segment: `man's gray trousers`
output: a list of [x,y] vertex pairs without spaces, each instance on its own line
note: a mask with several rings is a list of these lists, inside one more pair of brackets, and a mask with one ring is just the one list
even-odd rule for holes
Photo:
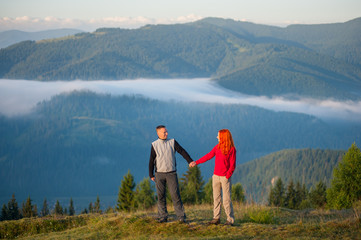
[[158,197],[158,213],[160,219],[167,219],[168,215],[166,203],[166,186],[168,186],[168,190],[171,196],[173,203],[175,212],[177,216],[178,220],[185,220],[186,217],[183,204],[181,200],[180,194],[177,174],[176,172],[166,173],[162,173],[156,172],[155,175],[156,188]]

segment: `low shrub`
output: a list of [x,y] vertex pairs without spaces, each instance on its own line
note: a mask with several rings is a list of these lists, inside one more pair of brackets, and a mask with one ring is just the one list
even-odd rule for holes
[[261,224],[278,224],[278,218],[276,212],[275,214],[275,210],[269,209],[254,208],[254,209],[249,210],[244,216],[244,221],[247,222],[251,222]]

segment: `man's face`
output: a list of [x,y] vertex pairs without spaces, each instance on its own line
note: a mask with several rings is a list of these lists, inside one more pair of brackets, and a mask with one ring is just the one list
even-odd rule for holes
[[166,128],[161,128],[157,130],[157,134],[159,138],[163,140],[167,139],[167,137],[168,133]]

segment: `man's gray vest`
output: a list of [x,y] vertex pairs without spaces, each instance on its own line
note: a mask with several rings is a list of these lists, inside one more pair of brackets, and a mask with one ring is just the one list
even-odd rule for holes
[[165,140],[159,139],[151,143],[154,149],[156,154],[155,163],[156,168],[156,172],[171,172],[176,171],[176,161],[175,154],[174,139],[167,139]]

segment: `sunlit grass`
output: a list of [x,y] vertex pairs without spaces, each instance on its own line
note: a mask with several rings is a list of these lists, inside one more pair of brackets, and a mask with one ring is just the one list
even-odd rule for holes
[[[236,220],[234,226],[224,226],[225,215],[222,210],[221,224],[216,226],[207,224],[213,217],[213,207],[209,205],[186,205],[187,223],[183,224],[176,221],[176,217],[172,205],[168,208],[170,216],[168,223],[158,223],[156,219],[156,207],[147,211],[140,211],[128,213],[90,214],[73,217],[24,219],[16,221],[10,221],[0,222],[0,238],[5,238],[3,229],[6,227],[13,235],[8,237],[23,239],[361,239],[360,217],[361,207],[356,207],[352,209],[339,211],[323,210],[293,210],[281,208],[275,208],[262,205],[250,204],[234,204],[234,209]],[[54,229],[49,224],[50,219],[53,223]]]

